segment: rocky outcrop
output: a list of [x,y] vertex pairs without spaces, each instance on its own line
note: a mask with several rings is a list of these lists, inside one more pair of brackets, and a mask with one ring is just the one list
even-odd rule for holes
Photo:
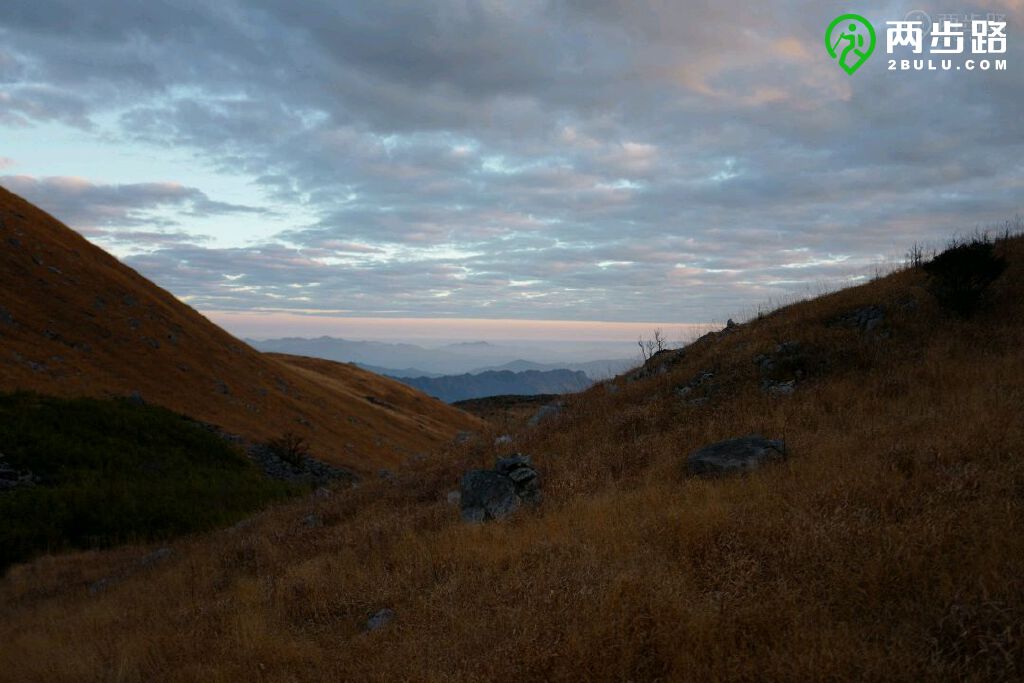
[[215,425],[199,422],[198,424],[218,435],[222,439],[244,450],[249,459],[254,462],[269,478],[321,487],[335,480],[354,482],[359,478],[351,470],[332,466],[307,455],[298,456],[292,461],[283,459],[277,449],[266,443],[250,443],[239,435],[228,433]]
[[877,329],[884,325],[886,317],[885,310],[882,306],[874,305],[870,305],[852,310],[835,319],[832,324],[840,326],[854,328],[866,333]]
[[712,394],[717,390],[713,382],[715,375],[713,371],[703,371],[684,384],[676,387],[674,391],[677,396],[683,399],[690,405],[697,406],[704,405],[710,401]]
[[806,375],[808,360],[803,348],[798,342],[789,341],[778,344],[772,352],[767,354],[760,354],[754,358],[761,377],[761,389],[770,395],[779,396],[789,395],[794,392],[797,385]]
[[682,361],[685,356],[685,349],[665,349],[655,353],[645,361],[644,365],[630,375],[630,381],[638,381],[650,377],[665,374],[673,367]]
[[770,462],[783,460],[787,456],[783,441],[770,440],[758,435],[750,435],[743,437],[731,439],[711,444],[695,451],[688,456],[686,462],[687,473],[694,476],[711,477],[744,473],[754,470]]
[[36,480],[33,474],[26,470],[17,470],[5,461],[2,453],[0,453],[0,493],[34,485]]
[[494,470],[473,470],[465,473],[462,479],[459,500],[463,520],[469,522],[479,522],[502,519],[512,514],[523,505],[537,505],[541,499],[538,474],[527,455],[516,454],[509,457],[498,459]]
[[357,479],[354,473],[348,470],[332,466],[308,456],[304,456],[296,463],[289,462],[283,459],[271,448],[265,444],[247,444],[245,448],[249,458],[253,461],[271,478],[317,486],[321,486],[335,480],[353,481]]

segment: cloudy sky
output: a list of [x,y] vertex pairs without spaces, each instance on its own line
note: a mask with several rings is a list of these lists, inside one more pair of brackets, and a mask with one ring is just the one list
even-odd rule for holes
[[[689,323],[725,320],[764,302],[862,277],[915,242],[937,242],[957,232],[1005,220],[1020,211],[1024,141],[1021,41],[1024,1],[873,3],[642,0],[218,1],[5,0],[0,17],[0,184],[34,201],[187,302],[242,333],[285,331],[299,319],[304,332],[339,331],[339,320],[416,318]],[[888,72],[883,26],[912,12],[1007,14],[1007,71]],[[857,10],[880,28],[876,53],[857,74],[848,76],[825,53],[822,36],[832,17]]]

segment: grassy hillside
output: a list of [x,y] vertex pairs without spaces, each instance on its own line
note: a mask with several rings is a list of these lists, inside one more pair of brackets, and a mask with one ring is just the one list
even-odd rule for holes
[[[365,398],[397,392],[395,381],[371,375],[344,364],[330,364],[329,376],[298,370],[283,358],[264,355],[235,338],[174,297],[23,199],[0,188],[0,389],[29,390],[49,395],[107,397],[139,393],[146,400],[260,442],[293,431],[308,440],[315,458],[365,472],[396,465],[453,437],[458,431],[476,428],[477,419],[435,401],[419,400],[414,392],[404,392],[391,411]],[[430,422],[431,430],[406,430],[392,420],[396,413]]]
[[[1024,341],[1024,240],[997,245],[1009,266],[992,284],[987,304],[965,319],[938,306],[921,267],[795,306],[702,339],[680,354],[661,356],[634,380],[626,376],[573,397],[557,418],[517,432],[512,445],[494,446],[495,431],[385,478],[324,498],[276,506],[246,528],[177,542],[175,559],[96,596],[86,586],[136,560],[130,551],[42,559],[11,571],[0,586],[0,677],[23,681],[400,680],[1019,680],[1024,674]],[[486,465],[514,449],[530,454],[541,473],[544,505],[500,523],[466,525],[445,498],[465,468]],[[685,455],[709,442],[753,432],[787,441],[789,461],[741,478],[708,480],[685,477]],[[364,633],[366,618],[385,607],[395,611],[392,622]],[[791,393],[766,391],[794,380]],[[310,514],[323,523],[303,525]]]
[[3,465],[23,475],[26,484],[0,494],[0,570],[39,552],[110,546],[117,543],[149,541],[231,523],[272,501],[303,490],[266,478],[244,455],[207,429],[161,408],[136,405],[125,400],[59,399],[27,394],[0,395],[0,441]]

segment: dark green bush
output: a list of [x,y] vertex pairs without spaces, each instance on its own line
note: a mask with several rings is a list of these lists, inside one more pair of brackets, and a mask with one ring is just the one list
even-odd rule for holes
[[292,432],[288,432],[280,437],[267,441],[265,445],[275,456],[295,467],[299,468],[303,467],[305,459],[308,457],[310,452],[308,444],[304,438]]
[[232,523],[269,502],[301,490],[295,486],[267,479],[240,451],[200,425],[164,409],[123,400],[61,399],[22,393],[0,395],[0,452],[8,466],[32,472],[37,484],[0,493],[0,569],[38,553],[73,548],[104,547],[120,543],[155,540]]
[[923,266],[929,278],[929,288],[941,306],[961,317],[969,317],[982,305],[990,285],[1002,274],[1006,267],[1005,259],[996,254],[993,243],[987,239],[978,237],[970,240],[955,243]]

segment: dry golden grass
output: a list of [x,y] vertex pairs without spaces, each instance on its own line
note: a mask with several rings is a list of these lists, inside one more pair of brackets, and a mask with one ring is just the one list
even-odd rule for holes
[[[997,285],[992,309],[967,322],[951,320],[935,309],[914,271],[780,310],[731,334],[699,341],[670,373],[608,391],[602,385],[573,398],[561,418],[517,434],[516,449],[532,454],[544,477],[545,504],[502,523],[466,526],[445,499],[464,467],[492,463],[494,434],[402,469],[395,482],[382,480],[268,510],[245,527],[182,540],[166,562],[144,569],[136,565],[145,548],[45,558],[13,569],[0,585],[0,678],[19,681],[582,680],[902,680],[1018,680],[1024,677],[1024,353],[1024,241],[1002,244],[1012,264]],[[754,431],[786,439],[792,458],[744,478],[707,481],[682,476],[685,454],[710,441]],[[770,399],[759,390],[753,357],[783,341],[800,341],[816,368],[792,397]],[[867,303],[886,305],[889,339],[826,324],[837,315]],[[709,368],[723,388],[708,406],[690,407],[670,390]],[[396,620],[373,634],[361,632],[366,617],[384,606],[396,610]],[[104,591],[90,595],[88,585],[111,574],[123,577]],[[308,529],[300,520],[315,511],[324,526]]]
[[[0,391],[22,389],[63,396],[124,396],[136,390],[147,400],[257,441],[296,432],[308,440],[316,458],[366,472],[403,463],[407,458],[450,440],[458,431],[479,429],[479,420],[396,382],[345,364],[260,354],[25,200],[0,187]],[[368,396],[388,403],[391,408],[366,400]]]

